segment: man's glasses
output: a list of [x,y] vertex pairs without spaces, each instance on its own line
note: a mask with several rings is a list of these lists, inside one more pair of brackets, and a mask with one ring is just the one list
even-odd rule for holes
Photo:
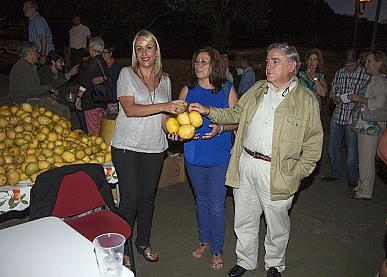
[[208,65],[210,63],[206,60],[195,60],[194,62],[195,66],[198,66],[199,65],[203,67]]

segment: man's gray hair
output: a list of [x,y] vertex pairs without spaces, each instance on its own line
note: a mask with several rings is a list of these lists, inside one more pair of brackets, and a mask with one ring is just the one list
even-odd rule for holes
[[93,48],[94,50],[100,54],[102,54],[102,53],[104,49],[104,42],[102,38],[100,37],[94,37],[90,39],[89,44],[89,48]]
[[274,43],[268,46],[267,52],[271,51],[273,49],[278,49],[286,54],[288,60],[294,62],[296,62],[296,68],[294,72],[292,73],[295,75],[297,75],[299,69],[301,64],[300,61],[300,56],[295,47],[287,44],[288,43]]
[[30,51],[36,49],[36,46],[34,42],[26,41],[21,43],[17,50],[17,55],[18,53],[19,58],[25,58]]

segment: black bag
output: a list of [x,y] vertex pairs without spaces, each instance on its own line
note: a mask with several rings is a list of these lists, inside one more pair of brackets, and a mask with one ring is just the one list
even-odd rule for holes
[[93,103],[107,103],[112,102],[112,98],[111,87],[110,83],[107,77],[99,60],[97,58],[96,60],[102,72],[103,76],[96,77],[92,79],[91,99]]

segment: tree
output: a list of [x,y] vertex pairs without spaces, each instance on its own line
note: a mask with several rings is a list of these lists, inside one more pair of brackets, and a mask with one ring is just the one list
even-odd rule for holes
[[224,50],[230,47],[231,25],[235,22],[241,22],[250,28],[250,31],[262,30],[267,27],[268,22],[267,13],[267,4],[269,0],[262,0],[260,1],[250,0],[171,0],[166,0],[166,3],[169,8],[176,11],[186,12],[196,19],[199,23],[205,26],[209,26],[211,35],[211,44],[221,50]]

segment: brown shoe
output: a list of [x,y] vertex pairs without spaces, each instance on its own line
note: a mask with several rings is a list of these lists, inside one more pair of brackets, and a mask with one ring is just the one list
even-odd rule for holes
[[214,253],[213,255],[212,253],[212,262],[211,269],[214,270],[219,270],[224,267],[224,262],[222,254],[218,253]]
[[207,249],[209,249],[210,245],[209,243],[203,243],[199,242],[197,246],[192,252],[192,256],[195,258],[201,258]]

